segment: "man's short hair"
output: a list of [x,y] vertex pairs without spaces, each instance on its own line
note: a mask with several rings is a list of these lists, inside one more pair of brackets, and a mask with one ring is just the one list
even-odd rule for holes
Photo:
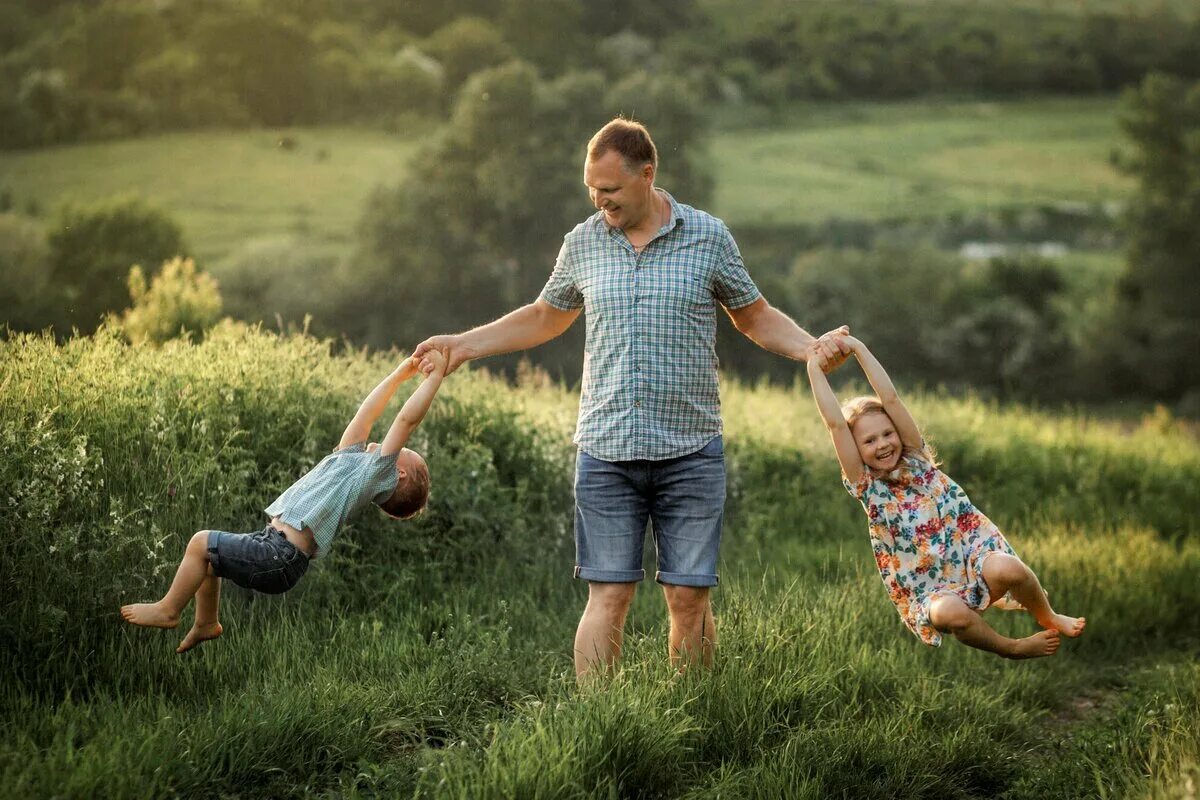
[[618,116],[606,124],[592,137],[588,144],[588,160],[596,160],[611,151],[616,151],[621,155],[625,168],[630,172],[637,172],[642,164],[649,163],[657,170],[657,150],[647,128],[639,122]]
[[392,495],[379,505],[382,510],[391,516],[401,519],[407,519],[415,516],[423,510],[429,497],[431,480],[427,465],[421,458],[412,466],[404,480],[399,481]]

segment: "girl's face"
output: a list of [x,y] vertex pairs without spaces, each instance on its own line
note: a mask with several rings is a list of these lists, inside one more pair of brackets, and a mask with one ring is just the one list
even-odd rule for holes
[[890,471],[898,465],[902,454],[902,444],[890,417],[883,413],[871,413],[858,419],[851,430],[863,462],[870,468],[885,472]]

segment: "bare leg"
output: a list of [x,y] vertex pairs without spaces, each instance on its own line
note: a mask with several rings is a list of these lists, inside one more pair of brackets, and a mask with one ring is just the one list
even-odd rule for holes
[[1008,593],[1030,613],[1043,628],[1060,632],[1069,637],[1077,637],[1082,634],[1087,620],[1082,617],[1076,618],[1056,613],[1052,608],[1035,574],[1019,558],[1003,553],[992,553],[984,560],[983,577],[988,586],[992,600],[997,600]]
[[221,635],[223,628],[218,620],[220,585],[220,579],[210,574],[205,578],[196,594],[196,612],[193,626],[181,642],[176,652],[181,653],[186,652],[202,642],[213,639]]
[[715,624],[712,613],[708,587],[695,587],[664,585],[663,588],[670,616],[669,656],[673,666],[682,671],[691,664],[698,663],[704,667],[711,667],[716,640]]
[[581,684],[590,675],[610,672],[620,658],[623,641],[623,629],[628,611],[637,587],[637,583],[619,583],[589,582],[589,599],[577,629],[574,645],[574,656],[577,679]]
[[939,631],[951,633],[961,642],[969,646],[997,654],[1007,658],[1020,659],[1053,655],[1059,647],[1060,639],[1058,630],[1046,630],[1022,639],[1013,639],[1000,635],[985,622],[981,616],[955,595],[940,595],[931,602],[930,621]]
[[208,531],[200,531],[191,538],[171,586],[166,595],[158,602],[126,605],[121,608],[122,617],[133,624],[152,627],[173,628],[178,625],[180,614],[212,571],[207,558]]

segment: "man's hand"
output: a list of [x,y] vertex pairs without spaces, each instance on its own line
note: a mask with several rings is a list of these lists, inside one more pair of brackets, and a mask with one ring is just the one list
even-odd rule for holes
[[460,335],[439,335],[428,338],[417,346],[413,353],[413,358],[419,361],[425,359],[431,351],[438,352],[444,359],[444,374],[448,375],[452,373],[466,361],[474,357]]
[[834,330],[826,333],[813,342],[809,349],[809,359],[815,358],[822,371],[828,374],[840,367],[854,353],[848,326],[842,326]]

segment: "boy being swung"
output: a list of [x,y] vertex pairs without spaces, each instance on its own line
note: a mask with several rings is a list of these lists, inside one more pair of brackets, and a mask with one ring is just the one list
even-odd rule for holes
[[[326,555],[338,530],[371,501],[391,516],[406,520],[423,510],[431,484],[428,469],[422,456],[404,446],[424,417],[445,375],[446,363],[443,352],[429,349],[418,362],[408,357],[370,392],[345,430],[336,449],[290,487],[265,510],[272,520],[262,532],[242,534],[203,530],[192,536],[167,595],[157,602],[122,606],[121,617],[136,625],[174,629],[181,613],[194,595],[197,601],[194,625],[176,650],[180,653],[223,633],[218,618],[220,578],[226,578],[243,587],[269,594],[283,593],[296,585],[307,570],[310,560]],[[426,379],[401,408],[382,442],[366,444],[371,429],[401,383],[421,372]]]

